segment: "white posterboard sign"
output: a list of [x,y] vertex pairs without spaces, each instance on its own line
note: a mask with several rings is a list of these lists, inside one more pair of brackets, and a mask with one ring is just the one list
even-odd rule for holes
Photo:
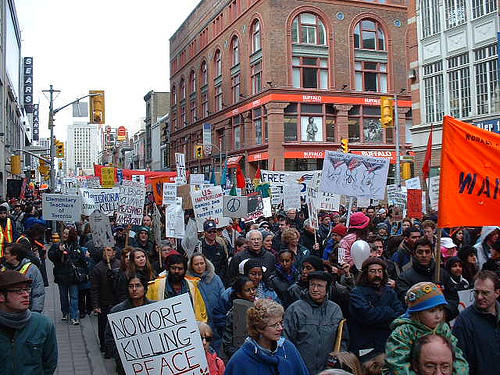
[[82,214],[88,216],[96,210],[98,210],[106,215],[110,216],[114,215],[118,205],[119,199],[119,187],[107,189],[94,189],[82,188],[78,190],[82,198]]
[[98,189],[98,188],[102,188],[100,181],[100,179],[101,178],[93,176],[95,177],[91,177],[85,180],[84,181],[84,187]]
[[115,241],[109,220],[107,215],[97,210],[93,211],[89,217],[89,222],[92,233],[92,237],[95,247],[101,247],[99,248],[110,247],[115,247]]
[[216,223],[217,228],[221,228],[230,224],[230,219],[223,216],[223,194],[221,186],[212,186],[214,187],[204,188],[197,190],[191,189],[191,196],[196,223],[199,232],[203,232],[203,225],[206,220],[211,219]]
[[187,184],[186,170],[185,161],[185,154],[181,153],[175,153],[175,157],[176,165],[177,176],[176,181],[178,185],[182,185]]
[[182,197],[176,198],[176,203],[168,205],[165,211],[165,230],[167,238],[178,238],[182,239],[185,235],[184,214],[182,207]]
[[421,187],[420,179],[419,177],[415,177],[407,180],[405,180],[405,185],[408,190],[414,189],[415,190],[419,190],[423,189]]
[[44,220],[63,221],[67,222],[72,221],[79,222],[81,218],[82,205],[80,196],[74,195],[48,194],[42,194],[42,215]]
[[284,185],[284,210],[286,211],[290,209],[301,209],[301,192],[302,186],[296,183],[291,182]]
[[439,210],[438,209],[439,196],[439,192],[440,176],[436,176],[429,178],[429,190],[430,208],[435,211]]
[[233,218],[242,218],[246,216],[248,212],[248,198],[245,196],[229,196],[223,195],[223,216]]
[[63,194],[68,195],[77,195],[78,193],[78,188],[79,184],[76,178],[74,177],[65,177],[67,178],[63,178],[62,191]]
[[145,185],[138,182],[127,180],[123,180],[121,185],[119,187],[119,203],[117,207],[116,218],[116,223],[127,225],[131,224],[134,225],[142,225],[142,222],[144,210],[144,202],[146,190]]
[[262,195],[259,193],[254,192],[254,193],[249,194],[247,195],[248,201],[248,214],[244,217],[245,221],[255,220],[256,219],[260,217],[264,216],[263,211],[263,206]]
[[360,208],[365,208],[369,207],[371,202],[370,198],[364,198],[358,197],[357,200],[357,207]]
[[323,191],[336,194],[344,194],[349,196],[379,199],[383,199],[385,195],[385,190],[390,160],[385,159],[327,150],[325,154],[320,190]]
[[300,185],[300,196],[305,199],[307,191],[307,187],[311,182],[315,172],[322,172],[320,171],[277,171],[261,170],[261,181],[264,183],[269,183],[271,190],[271,202],[274,206],[283,203],[284,195],[284,186],[288,183],[296,183]]
[[161,224],[161,214],[156,204],[153,207],[152,219],[153,229],[155,244],[160,244],[161,242],[161,235],[162,231]]
[[144,184],[145,184],[145,175],[132,175],[131,177],[132,181],[138,182]]
[[190,174],[190,185],[203,185],[204,183],[204,174]]
[[190,299],[189,294],[185,293],[180,295],[154,303],[114,313],[108,315],[109,326],[113,335],[126,375],[166,374],[177,374],[196,375],[209,373],[205,353]]
[[271,198],[269,197],[265,197],[267,198],[262,198],[263,208],[263,215],[266,219],[267,218],[272,216],[272,211]]
[[163,196],[162,201],[163,205],[167,205],[176,203],[177,191],[177,185],[174,183],[163,183]]

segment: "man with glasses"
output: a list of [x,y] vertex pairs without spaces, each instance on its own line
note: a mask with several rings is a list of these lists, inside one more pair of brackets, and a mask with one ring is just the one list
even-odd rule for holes
[[349,305],[350,327],[350,338],[351,340],[350,351],[359,356],[370,355],[370,357],[385,351],[385,344],[391,332],[390,325],[393,320],[404,313],[404,309],[393,288],[388,285],[388,276],[385,263],[382,259],[375,257],[370,257],[362,263],[362,271],[360,275],[356,286],[352,292]]
[[432,243],[426,236],[416,240],[415,249],[412,254],[409,268],[400,274],[396,284],[396,290],[400,299],[404,304],[406,292],[415,284],[421,282],[431,282],[438,284],[442,291],[449,305],[444,305],[446,316],[446,320],[449,321],[455,318],[458,314],[458,309],[459,297],[455,286],[451,280],[450,274],[444,269],[440,267],[440,282],[436,283],[435,278],[435,265],[433,247]]
[[446,338],[440,335],[431,334],[429,335],[423,336],[416,340],[412,350],[412,369],[416,375],[447,375],[453,373],[453,363],[455,355],[453,346]]
[[29,310],[32,280],[28,278],[19,272],[11,270],[0,272],[0,374],[52,374],[56,371],[58,352],[54,323],[46,316]]
[[461,313],[457,319],[453,329],[453,334],[458,338],[458,345],[462,350],[465,358],[469,364],[469,375],[487,375],[498,374],[498,366],[500,362],[500,304],[497,300],[500,296],[500,281],[498,277],[494,272],[482,270],[477,275],[474,284],[474,303]]

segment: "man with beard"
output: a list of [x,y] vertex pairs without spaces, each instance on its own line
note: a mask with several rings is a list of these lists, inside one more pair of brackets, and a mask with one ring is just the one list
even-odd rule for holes
[[[416,242],[416,246],[411,258],[411,267],[399,275],[396,287],[397,292],[401,301],[405,301],[406,292],[415,284],[421,282],[435,282],[435,267],[434,254],[431,241],[427,238],[423,237]],[[458,307],[459,299],[457,291],[448,272],[440,267],[440,282],[438,283],[448,304],[444,306],[447,321],[454,319],[458,314]]]
[[387,285],[388,278],[385,261],[376,257],[370,257],[363,262],[362,269],[357,285],[352,292],[349,305],[350,320],[349,328],[351,343],[349,350],[358,356],[364,352],[370,356],[385,352],[385,344],[391,332],[390,323],[396,318],[404,313],[404,309],[393,288]]
[[469,364],[469,375],[489,375],[498,374],[498,365],[500,362],[500,303],[497,301],[500,296],[500,281],[498,277],[493,271],[483,271],[478,272],[474,285],[474,295],[475,299],[474,304],[470,306],[459,315],[453,328],[453,333],[458,340],[458,345],[462,350],[465,358]]
[[417,240],[421,237],[420,231],[415,226],[411,226],[406,228],[403,234],[404,237],[396,252],[393,255],[391,259],[397,266],[400,272],[404,270],[406,265],[410,262],[411,255],[415,248]]
[[14,221],[8,216],[8,211],[5,205],[0,205],[0,257],[4,256],[3,255],[3,251],[6,245],[13,242],[17,239],[18,235]]

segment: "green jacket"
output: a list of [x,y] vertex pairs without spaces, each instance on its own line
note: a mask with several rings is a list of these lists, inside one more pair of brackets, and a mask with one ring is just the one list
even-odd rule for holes
[[54,373],[57,366],[58,354],[56,337],[54,324],[48,317],[32,311],[30,320],[21,330],[15,331],[13,339],[6,330],[0,327],[0,374],[49,375]]
[[409,318],[405,318],[404,315],[392,321],[391,328],[392,332],[386,344],[386,362],[383,370],[383,374],[398,375],[416,375],[411,367],[410,358],[410,353],[413,345],[417,339],[423,336],[431,334],[438,334],[443,336],[450,340],[456,353],[456,357],[453,366],[453,375],[468,375],[468,362],[464,359],[462,351],[457,347],[457,339],[453,335],[447,323],[441,323],[433,330],[421,323]]

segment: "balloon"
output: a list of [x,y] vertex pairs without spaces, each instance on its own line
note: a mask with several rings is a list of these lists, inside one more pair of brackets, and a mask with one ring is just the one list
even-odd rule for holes
[[351,255],[358,270],[361,270],[363,262],[370,256],[370,246],[366,241],[362,240],[357,240],[352,244],[351,249]]

